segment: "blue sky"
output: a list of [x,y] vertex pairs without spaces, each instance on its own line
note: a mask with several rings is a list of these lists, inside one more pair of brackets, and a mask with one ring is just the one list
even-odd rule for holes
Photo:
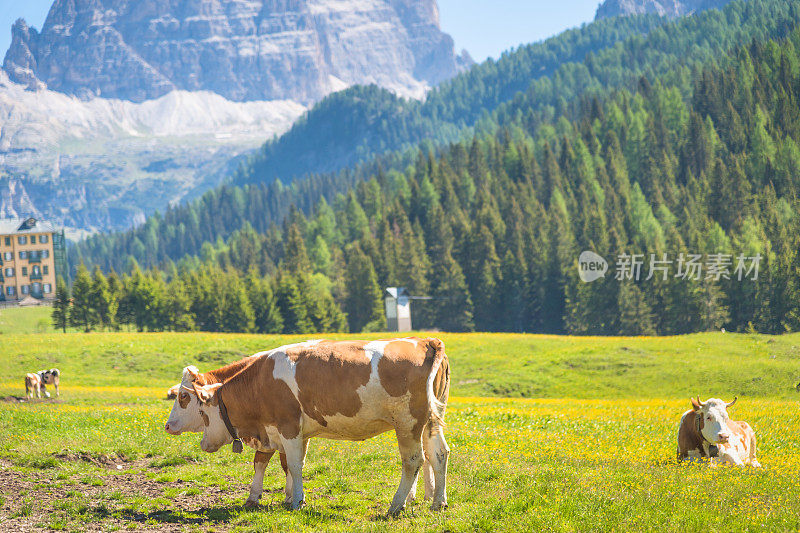
[[[545,38],[571,27],[592,20],[599,0],[563,0],[556,2],[551,0],[439,0],[442,28],[453,36],[458,50],[466,48],[477,62],[491,56],[496,58],[506,49]],[[40,29],[53,0],[0,0],[0,60],[10,45],[10,27],[17,18],[24,17],[30,25]]]

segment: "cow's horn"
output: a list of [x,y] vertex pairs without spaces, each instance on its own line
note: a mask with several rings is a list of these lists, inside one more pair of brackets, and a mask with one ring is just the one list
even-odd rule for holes
[[729,408],[733,406],[736,402],[738,399],[739,398],[735,396],[734,400],[731,402],[726,404],[727,408]]
[[699,395],[697,397],[697,401],[698,405],[702,408],[704,404],[705,403],[701,401]]

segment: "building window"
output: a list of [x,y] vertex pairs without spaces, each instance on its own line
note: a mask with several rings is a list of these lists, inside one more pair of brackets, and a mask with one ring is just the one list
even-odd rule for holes
[[14,296],[15,294],[15,287],[13,286],[7,286],[6,288],[6,292],[8,296]]
[[42,258],[48,258],[49,256],[49,250],[44,250],[40,252]]
[[29,286],[27,285],[22,285],[21,288],[21,292],[26,295],[29,294]]
[[35,295],[37,294],[41,294],[41,284],[37,282],[36,282],[31,285],[31,293]]
[[14,277],[14,268],[12,267],[10,268],[6,268],[5,271],[5,276],[8,277]]
[[47,265],[43,265],[42,269],[43,269],[42,271],[44,275],[48,275],[49,273],[49,266]]
[[47,283],[44,283],[43,286],[43,292],[46,294],[50,294],[51,292],[51,284]]
[[4,259],[8,261],[9,261],[13,260],[13,252],[5,252],[4,255]]
[[4,240],[6,246],[11,246],[11,237],[6,236]]
[[[32,274],[35,275],[41,275],[40,269],[38,265],[34,265],[32,268]],[[23,269],[25,268],[24,266]]]
[[26,259],[27,257],[27,252],[25,251],[20,251],[19,254],[20,259]]
[[27,236],[19,236],[18,239],[18,244],[23,245],[27,244]]
[[28,267],[23,266],[22,269],[22,276],[26,276],[28,275],[27,268]]
[[48,242],[48,236],[46,235],[40,235],[39,240],[40,243],[44,244]]

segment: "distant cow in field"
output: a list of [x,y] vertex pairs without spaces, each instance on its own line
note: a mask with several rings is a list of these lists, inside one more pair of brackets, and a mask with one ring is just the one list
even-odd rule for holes
[[56,368],[48,370],[41,370],[35,373],[27,373],[25,379],[26,397],[31,398],[35,397],[41,398],[43,392],[46,397],[50,397],[46,389],[46,385],[53,385],[56,392],[56,396],[59,396],[60,371]]
[[[179,435],[184,432],[200,432],[204,430],[205,426],[199,410],[200,404],[193,389],[182,389],[182,382],[168,389],[168,398],[174,391],[175,402],[165,427],[166,432],[173,435]],[[196,367],[191,366],[184,369],[184,375],[190,372],[197,385],[208,385],[221,384],[239,372],[254,361],[252,356],[205,373],[200,373]],[[276,449],[268,449],[270,446],[262,446],[255,453],[253,462],[254,468],[254,476],[251,486],[251,493],[246,502],[246,507],[253,507],[257,505],[262,492],[264,474],[267,466]],[[290,487],[285,453],[281,453],[280,458],[284,473],[287,477],[286,487]],[[286,498],[292,498],[290,492]]]
[[[184,369],[181,393],[189,391],[198,398],[204,430],[200,448],[211,453],[233,441],[235,451],[240,450],[242,441],[264,453],[273,453],[275,447],[285,454],[288,465],[287,496],[291,494],[290,508],[297,509],[304,504],[302,473],[309,439],[313,437],[358,441],[392,430],[396,432],[402,464],[402,477],[389,509],[389,514],[396,514],[414,499],[419,471],[424,471],[426,497],[432,497],[434,511],[446,507],[446,474],[449,451],[443,432],[443,418],[449,391],[449,365],[442,340],[407,338],[379,341],[311,341],[282,347],[252,356],[241,371],[223,383],[203,384],[194,368]],[[254,484],[248,502],[261,496],[261,484]]]
[[60,380],[60,372],[57,368],[53,368],[48,370],[40,371],[39,374],[41,378],[42,385],[45,390],[47,385],[53,385],[55,390],[56,396],[60,396],[59,388]]
[[41,379],[38,373],[27,373],[25,377],[25,382],[26,396],[32,399],[34,395],[38,398],[41,398],[41,385],[42,387]]
[[730,420],[727,410],[737,402],[736,398],[729,403],[713,398],[701,403],[698,395],[697,399],[691,398],[692,409],[684,413],[681,419],[678,435],[678,449],[677,456],[679,461],[709,458],[713,464],[731,463],[737,465],[749,465],[760,467],[756,454],[756,438],[753,430],[747,422]]

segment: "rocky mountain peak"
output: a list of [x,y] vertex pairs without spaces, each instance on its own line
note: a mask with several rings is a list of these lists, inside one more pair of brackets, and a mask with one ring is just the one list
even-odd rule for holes
[[642,14],[655,14],[660,16],[677,17],[691,14],[709,9],[721,8],[732,0],[606,0],[598,7],[595,20],[609,17]]
[[308,104],[335,90],[357,83],[374,83],[406,95],[421,96],[426,88],[452,76],[472,60],[455,55],[452,39],[440,30],[436,0],[157,0],[55,0],[40,33],[20,20],[14,25],[12,44],[2,65],[11,80],[35,89],[41,87],[86,98],[94,96],[140,101],[157,98],[173,90],[212,91],[234,101],[291,99]]

